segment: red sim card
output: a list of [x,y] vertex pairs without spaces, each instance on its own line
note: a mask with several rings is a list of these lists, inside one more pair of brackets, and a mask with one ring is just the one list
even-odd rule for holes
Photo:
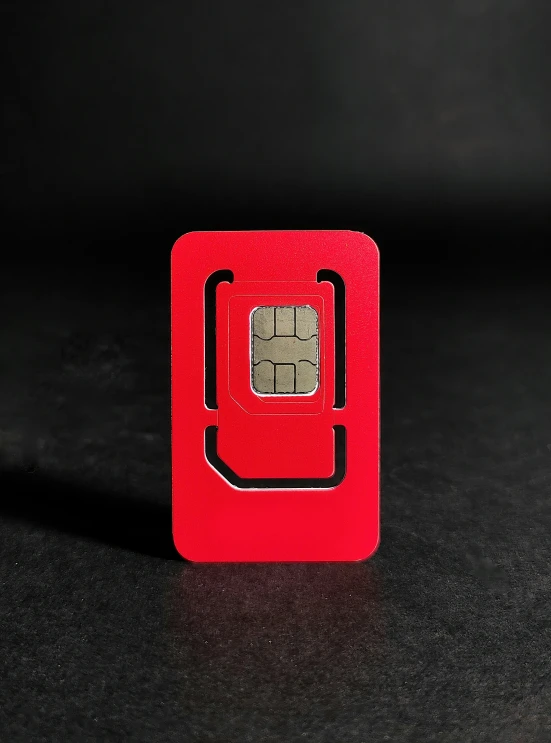
[[379,257],[375,243],[364,234],[346,231],[191,232],[177,240],[172,252],[172,445],[173,536],[180,555],[197,562],[352,561],[368,558],[377,549],[379,538]]

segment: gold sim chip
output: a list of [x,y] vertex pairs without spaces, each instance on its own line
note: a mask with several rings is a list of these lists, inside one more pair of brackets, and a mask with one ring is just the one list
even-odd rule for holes
[[316,310],[309,306],[265,306],[254,309],[251,318],[251,373],[252,387],[255,392],[262,395],[303,394],[311,394],[317,389],[319,376],[318,327],[318,315]]

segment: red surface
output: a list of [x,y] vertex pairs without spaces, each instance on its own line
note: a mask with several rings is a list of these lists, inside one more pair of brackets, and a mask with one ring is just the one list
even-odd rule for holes
[[[172,437],[173,535],[178,552],[193,561],[328,561],[365,559],[375,551],[379,538],[379,258],[375,243],[363,234],[345,231],[190,233],[177,240],[172,252]],[[311,396],[258,397],[250,387],[250,312],[258,305],[278,305],[309,304],[319,311],[320,388]],[[238,488],[228,482],[205,458],[205,428],[217,425],[217,455],[242,478],[327,478],[333,473],[335,457],[333,425],[346,427],[346,474],[341,483],[331,488]],[[217,293],[217,410],[209,410],[204,403],[205,368],[204,345],[204,285],[209,275],[223,268],[234,273],[234,282],[218,284]],[[341,275],[346,287],[346,406],[333,410],[334,370],[334,327],[333,284],[316,280],[319,269],[331,269]]]

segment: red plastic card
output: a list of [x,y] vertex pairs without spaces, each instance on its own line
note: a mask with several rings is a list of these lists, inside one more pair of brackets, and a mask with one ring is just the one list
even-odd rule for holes
[[379,255],[375,243],[364,234],[346,231],[192,232],[177,240],[172,252],[172,444],[173,536],[180,555],[197,562],[350,561],[368,558],[377,548],[379,537]]

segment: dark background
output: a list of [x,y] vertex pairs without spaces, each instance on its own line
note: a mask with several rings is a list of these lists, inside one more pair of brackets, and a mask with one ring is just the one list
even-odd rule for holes
[[[380,2],[74,2],[2,2],[2,224],[0,394],[0,660],[0,739],[12,741],[397,741],[548,741],[551,734],[549,640],[551,431],[549,262],[551,161],[550,4],[544,0],[436,0]],[[365,231],[380,244],[382,269],[382,539],[378,554],[365,565],[192,566],[175,558],[170,536],[169,254],[175,239],[191,229],[345,228]]]

